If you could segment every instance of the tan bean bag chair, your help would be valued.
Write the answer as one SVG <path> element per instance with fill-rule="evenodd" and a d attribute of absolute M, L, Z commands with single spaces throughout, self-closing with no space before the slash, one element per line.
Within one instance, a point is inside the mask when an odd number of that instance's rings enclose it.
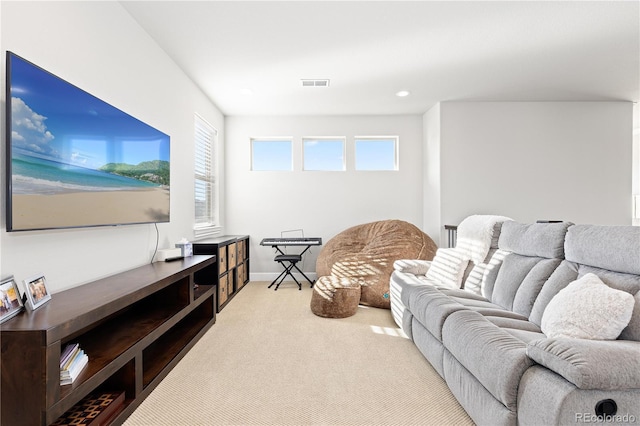
<path fill-rule="evenodd" d="M 389 283 L 394 261 L 400 259 L 417 259 L 432 260 L 438 247 L 431 238 L 414 225 L 400 220 L 385 220 L 356 226 L 345 230 L 329 240 L 323 247 L 317 258 L 316 271 L 318 277 L 326 276 L 345 277 L 356 281 L 362 286 L 360 303 L 366 305 L 382 308 L 390 309 Z"/>

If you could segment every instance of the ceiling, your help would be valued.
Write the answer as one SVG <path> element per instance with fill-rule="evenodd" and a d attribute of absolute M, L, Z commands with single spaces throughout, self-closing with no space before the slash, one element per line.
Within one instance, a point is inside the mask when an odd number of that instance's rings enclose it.
<path fill-rule="evenodd" d="M 422 114 L 439 101 L 592 101 L 622 100 L 638 102 L 640 94 L 640 3 L 636 1 L 541 1 L 537 2 L 385 1 L 120 1 L 123 6 L 157 43 L 227 116 L 256 115 L 339 115 Z M 330 87 L 302 87 L 301 79 L 330 79 Z M 406 89 L 411 95 L 401 98 L 394 94 Z"/>

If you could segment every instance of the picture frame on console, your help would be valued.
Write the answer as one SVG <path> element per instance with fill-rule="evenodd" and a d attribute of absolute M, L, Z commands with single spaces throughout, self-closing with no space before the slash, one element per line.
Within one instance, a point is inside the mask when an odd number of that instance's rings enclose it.
<path fill-rule="evenodd" d="M 24 306 L 22 300 L 17 284 L 13 276 L 1 280 L 0 285 L 0 323 L 5 322 L 16 315 L 23 310 Z"/>
<path fill-rule="evenodd" d="M 40 307 L 51 299 L 50 291 L 47 287 L 45 276 L 41 274 L 39 274 L 23 280 L 27 297 L 27 306 L 30 310 L 34 310 Z"/>

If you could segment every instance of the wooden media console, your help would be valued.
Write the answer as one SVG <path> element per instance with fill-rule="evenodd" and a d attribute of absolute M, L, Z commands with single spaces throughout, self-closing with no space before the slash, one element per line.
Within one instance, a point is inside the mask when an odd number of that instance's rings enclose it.
<path fill-rule="evenodd" d="M 143 266 L 54 294 L 49 302 L 33 312 L 23 312 L 1 325 L 1 381 L 0 388 L 1 410 L 0 423 L 4 425 L 50 425 L 89 394 L 104 392 L 125 392 L 124 402 L 113 417 L 113 424 L 121 424 L 215 322 L 217 281 L 215 283 L 216 256 L 197 255 L 173 262 L 159 262 Z M 90 359 L 76 380 L 70 385 L 60 385 L 60 353 L 68 343 L 78 343 Z"/>

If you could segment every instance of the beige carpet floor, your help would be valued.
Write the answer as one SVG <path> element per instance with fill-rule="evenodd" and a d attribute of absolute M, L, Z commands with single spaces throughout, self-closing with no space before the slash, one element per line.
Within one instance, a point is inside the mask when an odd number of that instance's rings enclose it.
<path fill-rule="evenodd" d="M 126 421 L 124 426 L 231 425 L 473 425 L 472 421 L 456 401 L 441 378 L 397 327 L 388 310 L 360 307 L 353 317 L 342 319 L 328 319 L 315 316 L 309 308 L 312 289 L 306 284 L 300 292 L 294 283 L 284 283 L 277 292 L 267 288 L 268 282 L 251 282 L 217 316 L 217 322 Z"/>

